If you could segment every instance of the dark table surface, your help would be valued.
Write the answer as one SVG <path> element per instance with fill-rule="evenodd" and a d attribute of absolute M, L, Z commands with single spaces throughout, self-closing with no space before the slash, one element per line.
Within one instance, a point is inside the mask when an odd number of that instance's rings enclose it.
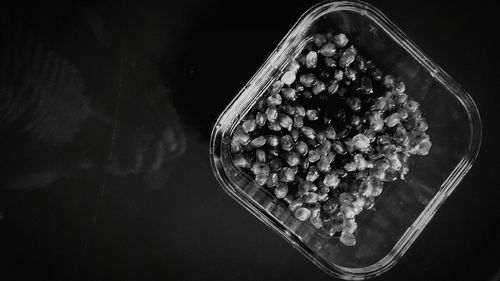
<path fill-rule="evenodd" d="M 256 71 L 293 24 L 316 1 L 229 2 L 187 0 L 175 1 L 68 4 L 44 4 L 37 7 L 28 7 L 25 16 L 27 22 L 34 18 L 51 19 L 47 27 L 37 26 L 44 38 L 50 38 L 58 51 L 84 73 L 98 73 L 99 79 L 88 79 L 86 89 L 109 87 L 110 96 L 115 97 L 108 103 L 117 121 L 109 127 L 95 129 L 91 123 L 86 125 L 86 135 L 70 140 L 83 145 L 60 150 L 51 145 L 48 152 L 33 152 L 39 166 L 58 167 L 60 158 L 73 159 L 86 144 L 99 146 L 84 136 L 102 137 L 101 158 L 113 159 L 127 153 L 127 148 L 108 145 L 135 138 L 130 134 L 141 134 L 149 126 L 142 123 L 154 118 L 142 99 L 151 90 L 119 91 L 126 83 L 142 84 L 133 80 L 154 68 L 159 81 L 170 90 L 170 104 L 176 109 L 180 122 L 167 122 L 166 127 L 181 128 L 185 138 L 178 137 L 179 143 L 186 142 L 184 153 L 166 162 L 157 174 L 119 175 L 98 164 L 84 173 L 65 173 L 64 167 L 52 168 L 64 174 L 44 183 L 12 186 L 9 175 L 29 176 L 15 158 L 32 153 L 33 142 L 31 137 L 6 138 L 2 151 L 2 185 L 0 195 L 0 280 L 333 280 L 223 192 L 213 175 L 209 162 L 208 145 L 211 128 L 220 112 Z M 461 4 L 444 1 L 392 1 L 368 1 L 381 10 L 432 58 L 469 92 L 477 104 L 483 121 L 483 141 L 480 153 L 474 166 L 404 256 L 392 269 L 373 280 L 499 280 L 500 262 L 500 190 L 496 178 L 499 137 L 496 130 L 499 69 L 496 16 L 494 6 L 484 2 Z M 97 32 L 108 49 L 102 52 L 93 47 L 91 39 L 72 39 L 82 34 L 74 24 L 73 5 L 83 9 L 90 20 L 82 26 L 110 26 L 107 32 Z M 133 69 L 136 55 L 141 57 L 137 72 L 123 73 L 124 64 L 130 61 Z M 135 142 L 120 142 L 133 151 Z M 102 61 L 109 60 L 110 64 L 101 67 Z"/>

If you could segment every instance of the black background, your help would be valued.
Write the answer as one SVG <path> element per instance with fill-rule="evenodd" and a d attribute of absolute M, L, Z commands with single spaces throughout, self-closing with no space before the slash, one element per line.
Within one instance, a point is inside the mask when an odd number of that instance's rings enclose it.
<path fill-rule="evenodd" d="M 208 155 L 208 144 L 211 128 L 220 112 L 250 78 L 294 23 L 316 1 L 228 2 L 186 0 L 182 1 L 134 2 L 92 5 L 105 6 L 108 14 L 125 22 L 122 33 L 149 25 L 156 39 L 142 43 L 154 50 L 157 45 L 165 47 L 168 54 L 157 60 L 158 65 L 169 84 L 179 90 L 173 98 L 188 139 L 187 151 L 177 161 L 170 179 L 160 191 L 144 188 L 140 182 L 123 179 L 109 179 L 104 187 L 86 182 L 60 182 L 44 189 L 32 191 L 2 191 L 0 201 L 0 280 L 333 280 L 225 194 L 212 175 Z M 498 184 L 498 138 L 497 134 L 499 82 L 498 59 L 498 20 L 493 4 L 478 1 L 464 5 L 449 1 L 370 1 L 407 34 L 418 46 L 467 90 L 478 105 L 483 123 L 483 143 L 476 163 L 412 246 L 394 268 L 373 280 L 493 280 L 500 269 L 500 188 Z M 46 4 L 39 12 L 52 15 L 65 12 L 60 6 Z M 148 25 L 133 24 L 147 18 Z"/>

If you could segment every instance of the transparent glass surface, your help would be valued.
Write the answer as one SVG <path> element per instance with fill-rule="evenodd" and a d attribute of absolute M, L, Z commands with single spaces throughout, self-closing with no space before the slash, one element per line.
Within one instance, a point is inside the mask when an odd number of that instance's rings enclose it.
<path fill-rule="evenodd" d="M 379 275 L 394 265 L 418 236 L 440 206 L 451 193 L 471 167 L 477 155 L 481 139 L 481 127 L 479 113 L 472 99 L 457 83 L 429 58 L 377 9 L 361 1 L 340 1 L 336 2 L 324 2 L 308 10 L 292 28 L 257 72 L 221 114 L 213 130 L 210 145 L 212 167 L 221 185 L 228 194 L 289 242 L 309 259 L 329 274 L 344 279 L 362 279 Z M 408 95 L 419 102 L 429 124 L 428 132 L 433 145 L 427 157 L 413 156 L 410 161 L 410 171 L 406 179 L 384 184 L 384 192 L 377 199 L 375 212 L 365 211 L 356 217 L 359 227 L 356 232 L 357 244 L 353 247 L 344 246 L 337 238 L 326 239 L 317 234 L 315 228 L 308 222 L 301 222 L 293 217 L 286 206 L 276 200 L 273 194 L 261 188 L 250 178 L 233 165 L 230 154 L 229 141 L 235 127 L 274 80 L 279 77 L 287 63 L 299 53 L 312 35 L 319 32 L 345 33 L 364 57 L 371 59 L 386 73 L 391 73 L 405 82 Z"/>

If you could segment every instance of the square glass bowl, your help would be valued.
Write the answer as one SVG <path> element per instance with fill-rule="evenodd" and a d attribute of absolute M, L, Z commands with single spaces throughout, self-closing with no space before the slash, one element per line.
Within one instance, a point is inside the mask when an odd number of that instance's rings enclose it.
<path fill-rule="evenodd" d="M 236 96 L 222 113 L 213 129 L 210 144 L 210 155 L 213 171 L 224 190 L 249 211 L 279 234 L 314 263 L 329 274 L 344 279 L 359 280 L 379 275 L 395 264 L 418 236 L 440 206 L 455 188 L 471 167 L 479 150 L 481 139 L 481 122 L 477 108 L 469 95 L 446 73 L 409 40 L 404 33 L 375 8 L 361 1 L 327 1 L 314 6 L 304 14 L 283 39 L 257 72 Z M 338 238 L 325 238 L 317 234 L 316 230 L 308 221 L 302 222 L 293 217 L 288 208 L 264 188 L 259 187 L 252 179 L 234 166 L 230 152 L 230 138 L 235 128 L 260 97 L 264 95 L 271 83 L 279 77 L 285 67 L 303 48 L 314 33 L 344 33 L 365 58 L 370 59 L 385 73 L 391 73 L 406 83 L 407 95 L 420 103 L 429 125 L 428 131 L 433 145 L 428 156 L 412 156 L 409 165 L 410 171 L 405 180 L 385 183 L 383 193 L 377 198 L 374 211 L 365 211 L 356 217 L 359 226 L 356 232 L 357 244 L 351 247 L 343 245 Z"/>

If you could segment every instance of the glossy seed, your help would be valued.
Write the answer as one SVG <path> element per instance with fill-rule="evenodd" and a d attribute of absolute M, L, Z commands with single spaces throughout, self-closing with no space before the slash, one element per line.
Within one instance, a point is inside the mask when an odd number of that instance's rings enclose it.
<path fill-rule="evenodd" d="M 312 163 L 316 162 L 320 160 L 321 156 L 318 151 L 314 150 L 310 150 L 308 153 L 308 160 L 311 164 Z"/>
<path fill-rule="evenodd" d="M 279 123 L 275 122 L 269 122 L 268 124 L 268 128 L 271 130 L 276 132 L 281 131 L 281 127 Z"/>
<path fill-rule="evenodd" d="M 297 105 L 295 106 L 296 110 L 296 113 L 301 116 L 304 117 L 306 113 L 306 111 L 304 107 L 299 105 Z"/>
<path fill-rule="evenodd" d="M 290 104 L 284 104 L 281 108 L 283 112 L 290 116 L 294 116 L 292 115 L 296 114 L 296 110 L 295 106 L 294 106 Z"/>
<path fill-rule="evenodd" d="M 417 101 L 413 100 L 409 100 L 407 103 L 407 108 L 408 108 L 410 112 L 414 112 L 418 109 L 419 105 L 419 103 Z"/>
<path fill-rule="evenodd" d="M 400 80 L 397 84 L 396 82 L 395 89 L 396 91 L 400 93 L 404 93 L 406 89 L 405 83 L 401 81 Z"/>
<path fill-rule="evenodd" d="M 340 181 L 337 174 L 333 173 L 329 173 L 324 177 L 323 182 L 323 184 L 328 187 L 332 187 L 335 188 L 339 185 Z"/>
<path fill-rule="evenodd" d="M 249 143 L 250 141 L 250 136 L 242 130 L 243 131 L 236 131 L 233 136 L 233 142 L 239 144 L 245 145 Z"/>
<path fill-rule="evenodd" d="M 417 122 L 417 126 L 414 128 L 419 131 L 424 132 L 428 129 L 428 124 L 425 119 L 422 119 Z"/>
<path fill-rule="evenodd" d="M 395 101 L 392 99 L 388 99 L 387 102 L 385 110 L 388 111 L 392 111 L 395 107 Z"/>
<path fill-rule="evenodd" d="M 255 130 L 257 124 L 255 119 L 247 119 L 249 120 L 245 120 L 242 125 L 243 130 L 247 133 L 251 132 Z"/>
<path fill-rule="evenodd" d="M 332 142 L 332 150 L 336 152 L 337 153 L 342 155 L 346 153 L 346 151 L 344 147 L 341 142 L 337 141 L 333 141 L 335 142 Z"/>
<path fill-rule="evenodd" d="M 279 93 L 281 90 L 284 84 L 282 81 L 276 81 L 271 85 L 270 92 L 272 94 Z"/>
<path fill-rule="evenodd" d="M 357 97 L 351 97 L 353 98 L 348 98 L 346 101 L 347 105 L 351 108 L 350 109 L 356 112 L 360 110 L 361 108 L 361 100 Z"/>
<path fill-rule="evenodd" d="M 390 166 L 390 164 L 388 160 L 386 159 L 381 159 L 376 162 L 376 166 L 379 170 L 380 169 L 384 171 L 387 170 Z"/>
<path fill-rule="evenodd" d="M 302 128 L 304 124 L 303 117 L 300 115 L 296 114 L 294 117 L 293 124 L 294 127 L 298 129 Z"/>
<path fill-rule="evenodd" d="M 285 84 L 289 86 L 290 85 L 296 80 L 296 72 L 292 71 L 286 71 L 281 77 L 281 81 Z"/>
<path fill-rule="evenodd" d="M 425 155 L 429 153 L 431 143 L 426 132 L 428 125 L 417 102 L 408 98 L 405 84 L 390 75 L 383 75 L 373 62 L 359 56 L 354 46 L 347 46 L 348 40 L 340 35 L 334 36 L 330 34 L 313 36 L 321 42 L 309 42 L 305 52 L 287 65 L 280 78 L 269 87 L 268 94 L 257 101 L 251 112 L 236 128 L 230 141 L 234 165 L 252 173 L 257 184 L 265 186 L 275 193 L 275 197 L 286 202 L 294 215 L 308 221 L 320 232 L 330 237 L 342 231 L 341 242 L 348 246 L 357 243 L 352 233 L 358 228 L 354 217 L 364 209 L 373 209 L 374 198 L 382 193 L 383 182 L 403 178 L 408 171 L 408 161 L 411 154 Z M 323 106 L 335 102 L 340 106 L 333 105 L 333 111 L 323 111 Z M 268 127 L 282 136 L 269 135 Z M 297 104 L 298 98 L 300 103 L 308 106 L 309 110 Z M 369 94 L 378 91 L 374 97 L 359 94 Z M 259 137 L 266 134 L 264 145 Z M 346 45 L 338 46 L 343 41 Z"/>
<path fill-rule="evenodd" d="M 352 127 L 348 125 L 344 127 L 344 129 L 339 132 L 337 136 L 340 139 L 346 138 L 349 133 L 351 132 L 352 128 Z M 342 116 L 338 119 L 340 119 L 345 122 L 346 122 L 347 116 L 346 118 L 345 113 L 344 111 L 344 116 Z"/>
<path fill-rule="evenodd" d="M 313 192 L 306 192 L 303 196 L 304 202 L 307 204 L 314 204 L 318 202 L 319 197 L 317 193 Z"/>
<path fill-rule="evenodd" d="M 285 160 L 290 167 L 292 167 L 297 166 L 300 162 L 300 156 L 298 153 L 294 152 L 288 152 L 285 157 Z"/>
<path fill-rule="evenodd" d="M 381 81 L 383 76 L 383 74 L 381 70 L 377 68 L 375 68 L 371 73 L 374 80 L 377 81 Z"/>
<path fill-rule="evenodd" d="M 289 203 L 289 209 L 293 212 L 303 205 L 304 203 L 302 198 L 297 198 L 299 199 L 296 199 Z"/>
<path fill-rule="evenodd" d="M 354 60 L 357 54 L 357 50 L 353 47 L 355 46 L 351 46 L 343 52 L 340 58 L 339 62 L 339 66 L 343 68 L 345 68 L 349 66 Z"/>
<path fill-rule="evenodd" d="M 317 163 L 317 167 L 319 171 L 325 173 L 329 171 L 330 169 L 330 164 L 329 159 L 325 157 L 321 157 L 319 161 Z"/>
<path fill-rule="evenodd" d="M 376 197 L 381 195 L 379 194 L 381 194 L 383 190 L 383 186 L 380 184 L 378 185 L 374 185 L 373 188 L 371 195 L 371 196 Z"/>
<path fill-rule="evenodd" d="M 286 184 L 282 183 L 278 183 L 276 186 L 275 190 L 274 188 L 274 193 L 276 197 L 276 198 L 281 199 L 285 197 L 288 193 L 288 186 Z"/>
<path fill-rule="evenodd" d="M 339 85 L 338 81 L 334 80 L 335 81 L 332 81 L 329 85 L 327 89 L 327 91 L 329 94 L 333 94 L 336 93 L 339 87 Z"/>
<path fill-rule="evenodd" d="M 295 178 L 296 172 L 297 174 L 298 169 L 295 168 L 285 167 L 281 170 L 280 176 L 280 180 L 283 182 L 293 182 Z"/>
<path fill-rule="evenodd" d="M 346 35 L 342 33 L 339 34 L 334 36 L 333 35 L 332 41 L 336 46 L 342 48 L 346 46 L 349 40 L 348 39 Z"/>
<path fill-rule="evenodd" d="M 330 57 L 334 55 L 336 50 L 336 49 L 335 45 L 331 43 L 326 43 L 328 44 L 323 45 L 319 51 L 320 54 L 326 57 Z"/>
<path fill-rule="evenodd" d="M 316 137 L 316 141 L 320 144 L 321 144 L 326 140 L 326 136 L 325 132 L 321 131 L 319 132 L 317 132 Z"/>
<path fill-rule="evenodd" d="M 342 70 L 338 69 L 336 69 L 334 73 L 334 79 L 338 81 L 339 81 L 343 80 L 344 72 Z"/>
<path fill-rule="evenodd" d="M 305 221 L 310 217 L 311 213 L 312 212 L 308 209 L 303 207 L 300 207 L 296 209 L 294 214 L 297 219 L 301 221 Z"/>
<path fill-rule="evenodd" d="M 261 162 L 266 162 L 266 154 L 264 150 L 260 149 L 256 149 L 255 153 L 256 159 L 256 161 Z"/>
<path fill-rule="evenodd" d="M 330 154 L 332 144 L 331 143 L 330 141 L 326 140 L 324 142 L 320 144 L 320 145 L 317 149 L 317 150 L 321 156 L 326 156 L 329 152 Z"/>
<path fill-rule="evenodd" d="M 307 144 L 303 141 L 298 141 L 295 145 L 295 149 L 299 154 L 303 156 L 307 155 L 309 149 L 308 148 Z"/>
<path fill-rule="evenodd" d="M 373 197 L 368 197 L 363 208 L 367 210 L 370 210 L 374 208 L 375 198 Z"/>
<path fill-rule="evenodd" d="M 275 188 L 274 193 L 276 197 L 276 198 L 281 199 L 285 197 L 288 193 L 288 186 L 285 184 L 280 184 Z"/>
<path fill-rule="evenodd" d="M 293 123 L 293 121 L 291 117 L 285 114 L 279 114 L 278 117 L 278 122 L 281 127 L 287 129 L 287 130 L 291 130 Z"/>
<path fill-rule="evenodd" d="M 310 166 L 308 172 L 306 176 L 306 180 L 310 182 L 314 182 L 315 180 L 319 178 L 320 175 L 318 170 L 317 167 L 313 166 Z"/>
<path fill-rule="evenodd" d="M 306 115 L 309 120 L 312 121 L 317 120 L 318 118 L 318 114 L 319 116 L 318 110 L 314 109 L 310 109 L 306 111 Z"/>
<path fill-rule="evenodd" d="M 301 75 L 299 79 L 300 83 L 306 87 L 310 87 L 314 85 L 316 82 L 316 78 L 313 73 L 309 73 Z"/>
<path fill-rule="evenodd" d="M 385 110 L 386 106 L 387 106 L 388 98 L 384 97 L 379 97 L 375 100 L 374 104 L 371 107 L 372 110 L 376 110 L 381 111 Z"/>
<path fill-rule="evenodd" d="M 390 168 L 395 171 L 399 171 L 401 169 L 402 165 L 401 160 L 396 153 L 392 153 L 394 154 L 390 154 L 386 155 L 386 156 L 390 163 Z"/>
<path fill-rule="evenodd" d="M 300 54 L 296 59 L 296 60 L 299 64 L 301 67 L 305 65 L 306 56 L 304 54 Z"/>
<path fill-rule="evenodd" d="M 251 169 L 254 175 L 261 175 L 268 176 L 270 171 L 270 167 L 266 164 L 264 163 L 254 163 Z"/>
<path fill-rule="evenodd" d="M 339 195 L 339 201 L 341 205 L 351 205 L 354 200 L 353 195 L 347 192 L 344 192 Z"/>
<path fill-rule="evenodd" d="M 408 95 L 405 93 L 401 93 L 396 95 L 395 95 L 394 99 L 397 104 L 400 105 L 404 105 L 408 100 Z"/>
<path fill-rule="evenodd" d="M 296 60 L 292 60 L 287 66 L 285 69 L 285 72 L 291 71 L 291 72 L 295 73 L 300 69 L 300 65 Z"/>
<path fill-rule="evenodd" d="M 293 149 L 294 143 L 292 137 L 289 135 L 285 135 L 280 137 L 280 142 L 281 148 L 285 151 L 290 151 Z"/>
<path fill-rule="evenodd" d="M 354 68 L 348 67 L 345 70 L 344 74 L 346 78 L 347 79 L 351 81 L 352 81 L 356 80 L 357 76 L 357 72 Z"/>
<path fill-rule="evenodd" d="M 371 81 L 368 77 L 364 76 L 363 76 L 360 81 L 360 88 L 365 94 L 369 94 L 373 92 L 373 89 Z"/>
<path fill-rule="evenodd" d="M 236 142 L 233 140 L 231 140 L 230 147 L 231 152 L 234 153 L 238 153 L 242 151 L 243 150 L 242 145 L 241 145 L 237 142 Z"/>
<path fill-rule="evenodd" d="M 327 39 L 325 35 L 321 34 L 315 34 L 313 37 L 313 41 L 316 46 L 319 47 L 320 47 L 327 43 Z"/>
<path fill-rule="evenodd" d="M 305 88 L 302 84 L 296 83 L 294 87 L 294 89 L 295 89 L 297 93 L 303 92 Z"/>
<path fill-rule="evenodd" d="M 274 159 L 272 159 L 269 164 L 271 169 L 275 171 L 280 171 L 283 166 L 283 165 L 280 159 L 276 158 Z"/>
<path fill-rule="evenodd" d="M 368 164 L 368 163 L 364 157 L 360 154 L 355 154 L 353 158 L 354 159 L 354 163 L 356 167 L 357 170 L 365 170 L 367 168 Z"/>
<path fill-rule="evenodd" d="M 325 132 L 325 134 L 326 138 L 330 140 L 334 140 L 336 137 L 336 132 L 334 128 L 332 127 L 327 127 L 324 132 Z"/>
<path fill-rule="evenodd" d="M 265 113 L 269 122 L 274 122 L 276 119 L 278 115 L 278 111 L 276 107 L 275 106 L 271 106 L 266 109 Z"/>
<path fill-rule="evenodd" d="M 393 135 L 393 140 L 400 144 L 406 146 L 409 144 L 410 140 L 407 132 L 405 128 L 401 126 L 398 126 L 395 131 Z"/>
<path fill-rule="evenodd" d="M 267 142 L 270 146 L 274 147 L 278 146 L 279 142 L 279 140 L 277 136 L 273 135 L 269 135 L 267 138 Z"/>
<path fill-rule="evenodd" d="M 375 131 L 373 129 L 369 128 L 367 128 L 367 129 L 363 131 L 363 135 L 365 135 L 368 139 L 370 143 L 374 142 L 376 138 Z"/>
<path fill-rule="evenodd" d="M 332 214 L 336 212 L 338 208 L 338 204 L 336 199 L 330 198 L 332 199 L 328 199 L 322 206 L 323 211 L 328 214 Z"/>
<path fill-rule="evenodd" d="M 318 57 L 316 52 L 314 51 L 310 51 L 306 56 L 306 67 L 309 68 L 315 68 L 316 66 Z"/>
<path fill-rule="evenodd" d="M 385 75 L 382 80 L 382 84 L 386 87 L 389 88 L 394 86 L 395 80 L 394 76 L 393 76 L 389 74 L 387 75 Z"/>
<path fill-rule="evenodd" d="M 395 153 L 397 148 L 395 144 L 390 143 L 388 144 L 384 144 L 379 146 L 378 149 L 379 152 L 384 154 L 386 155 Z"/>
<path fill-rule="evenodd" d="M 295 197 L 291 194 L 288 193 L 283 199 L 288 205 L 289 203 L 290 205 L 291 201 L 292 203 Z"/>
<path fill-rule="evenodd" d="M 273 156 L 275 157 L 279 156 L 279 152 L 278 148 L 271 148 L 268 150 L 268 154 Z"/>
<path fill-rule="evenodd" d="M 255 176 L 255 181 L 258 185 L 263 186 L 268 181 L 268 177 L 265 175 L 260 175 L 260 174 Z"/>
<path fill-rule="evenodd" d="M 270 106 L 274 106 L 281 105 L 282 99 L 281 95 L 278 93 L 274 94 L 271 94 L 267 99 L 267 105 Z"/>
<path fill-rule="evenodd" d="M 256 147 L 256 148 L 261 147 L 266 144 L 266 138 L 264 136 L 261 136 L 254 138 L 250 143 L 251 146 Z"/>
<path fill-rule="evenodd" d="M 354 162 L 350 161 L 351 162 L 347 162 L 344 166 L 344 169 L 348 172 L 352 172 L 356 170 L 356 164 Z"/>
<path fill-rule="evenodd" d="M 368 120 L 370 124 L 370 128 L 375 132 L 378 132 L 382 130 L 384 126 L 384 121 L 381 116 L 381 113 L 377 111 L 373 111 L 368 113 Z"/>
<path fill-rule="evenodd" d="M 366 202 L 366 197 L 362 196 L 358 196 L 355 201 L 352 203 L 354 212 L 355 212 L 357 216 L 362 211 L 364 206 L 365 206 Z"/>
<path fill-rule="evenodd" d="M 236 167 L 241 168 L 250 168 L 251 164 L 252 165 L 249 157 L 245 155 L 241 154 L 236 154 L 233 159 L 233 163 Z"/>
<path fill-rule="evenodd" d="M 294 142 L 295 142 L 299 139 L 300 135 L 300 131 L 294 128 L 294 129 L 291 130 L 290 134 Z"/>
<path fill-rule="evenodd" d="M 400 123 L 401 119 L 401 118 L 400 114 L 396 112 L 397 113 L 394 113 L 385 118 L 385 120 L 384 121 L 387 127 L 391 128 L 395 126 Z"/>
<path fill-rule="evenodd" d="M 320 190 L 322 191 L 318 192 L 318 201 L 321 202 L 325 202 L 329 199 L 331 198 L 329 197 L 328 196 L 328 192 L 326 191 Z"/>
<path fill-rule="evenodd" d="M 355 232 L 357 228 L 357 224 L 354 219 L 345 219 L 343 223 L 343 230 L 349 233 L 351 233 Z M 359 208 L 362 209 L 362 208 L 363 207 Z"/>
<path fill-rule="evenodd" d="M 283 88 L 282 93 L 283 97 L 287 100 L 289 101 L 293 101 L 296 100 L 297 96 L 297 93 L 295 89 L 289 88 Z"/>
<path fill-rule="evenodd" d="M 312 90 L 312 93 L 315 95 L 317 95 L 323 92 L 324 90 L 325 92 L 326 87 L 325 83 L 321 81 L 317 81 L 317 82 L 314 86 Z"/>
<path fill-rule="evenodd" d="M 267 116 L 264 113 L 258 112 L 256 114 L 256 124 L 261 127 L 264 126 L 267 120 Z"/>
<path fill-rule="evenodd" d="M 422 139 L 413 147 L 411 152 L 414 154 L 421 155 L 427 155 L 432 145 L 431 141 L 427 138 L 423 139 Z"/>
<path fill-rule="evenodd" d="M 360 117 L 357 115 L 352 115 L 351 118 L 351 125 L 355 127 L 359 126 L 361 123 L 362 122 Z"/>
<path fill-rule="evenodd" d="M 279 177 L 277 173 L 275 172 L 271 172 L 273 173 L 270 173 L 265 184 L 266 186 L 271 187 L 276 187 L 279 183 Z"/>
<path fill-rule="evenodd" d="M 315 138 L 316 132 L 313 128 L 305 126 L 304 125 L 301 129 L 302 132 L 306 138 L 313 139 Z"/>
<path fill-rule="evenodd" d="M 365 135 L 361 134 L 357 134 L 352 138 L 352 142 L 355 148 L 359 150 L 364 150 L 370 147 L 370 142 L 368 138 Z"/>
<path fill-rule="evenodd" d="M 303 180 L 299 183 L 298 190 L 301 191 L 303 195 L 304 194 L 307 192 L 313 192 L 317 191 L 317 187 L 311 182 L 306 180 Z"/>
<path fill-rule="evenodd" d="M 355 61 L 356 67 L 359 71 L 364 72 L 368 69 L 367 63 L 365 59 L 362 57 L 358 55 L 357 54 Z"/>
<path fill-rule="evenodd" d="M 346 219 L 350 219 L 354 218 L 356 214 L 355 215 L 354 208 L 353 209 L 352 205 L 341 205 L 340 208 L 340 210 L 343 215 Z"/>
<path fill-rule="evenodd" d="M 324 62 L 325 66 L 331 68 L 335 68 L 337 65 L 336 61 L 334 61 L 336 60 L 330 57 L 326 57 L 324 60 Z"/>
<path fill-rule="evenodd" d="M 323 222 L 321 218 L 317 217 L 312 217 L 311 215 L 310 220 L 311 224 L 317 229 L 319 229 L 323 226 Z"/>

